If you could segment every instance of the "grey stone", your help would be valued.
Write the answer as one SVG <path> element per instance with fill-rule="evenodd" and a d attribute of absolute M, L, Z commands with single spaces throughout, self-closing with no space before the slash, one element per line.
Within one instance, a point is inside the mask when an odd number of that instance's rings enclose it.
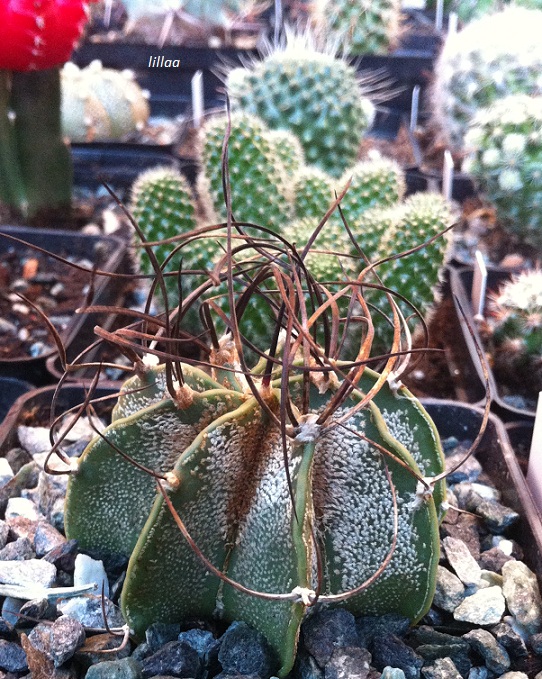
<path fill-rule="evenodd" d="M 456 620 L 468 622 L 482 626 L 498 624 L 501 620 L 505 610 L 505 600 L 501 588 L 496 586 L 480 589 L 472 595 L 465 598 L 455 610 L 453 616 Z"/>
<path fill-rule="evenodd" d="M 424 660 L 425 665 L 432 665 L 436 660 L 444 658 L 450 658 L 453 662 L 457 669 L 463 676 L 467 675 L 471 668 L 472 664 L 468 656 L 468 644 L 462 643 L 460 639 L 457 639 L 457 643 L 449 642 L 445 644 L 423 644 L 417 647 L 416 651 Z"/>
<path fill-rule="evenodd" d="M 325 666 L 325 679 L 366 679 L 368 675 L 371 658 L 371 654 L 365 649 L 357 647 L 336 647 L 331 657 Z"/>
<path fill-rule="evenodd" d="M 52 621 L 56 619 L 57 613 L 56 606 L 45 598 L 27 601 L 21 607 L 19 613 L 21 617 L 15 627 L 28 626 L 28 619 L 41 620 L 48 620 Z"/>
<path fill-rule="evenodd" d="M 437 569 L 436 589 L 433 601 L 433 604 L 446 611 L 453 612 L 465 597 L 465 587 L 459 578 L 444 567 L 439 565 Z"/>
<path fill-rule="evenodd" d="M 85 679 L 142 679 L 143 676 L 140 664 L 131 657 L 112 661 L 105 661 L 91 666 L 85 675 Z"/>
<path fill-rule="evenodd" d="M 103 628 L 104 624 L 101 600 L 100 596 L 88 596 L 84 597 L 74 597 L 58 601 L 57 606 L 61 613 L 77 619 L 84 627 Z M 109 599 L 105 599 L 105 609 L 108 623 L 111 628 L 121 627 L 125 624 L 120 611 Z"/>
<path fill-rule="evenodd" d="M 423 664 L 423 659 L 409 646 L 401 639 L 395 635 L 389 634 L 385 634 L 374 638 L 373 642 L 372 659 L 372 665 L 382 672 L 384 667 L 389 666 L 399 668 L 403 670 L 407 679 L 417 679 L 420 675 L 420 669 Z"/>
<path fill-rule="evenodd" d="M 485 500 L 476 505 L 475 512 L 484 519 L 486 525 L 491 532 L 500 534 L 516 522 L 519 518 L 519 514 L 513 510 L 495 501 L 489 501 Z"/>
<path fill-rule="evenodd" d="M 43 560 L 47 561 L 55 565 L 60 570 L 70 572 L 74 570 L 78 547 L 76 540 L 72 539 L 57 546 L 43 556 Z"/>
<path fill-rule="evenodd" d="M 76 620 L 66 616 L 62 616 L 55 621 L 52 625 L 47 625 L 43 623 L 38 624 L 31 632 L 28 636 L 28 638 L 33 647 L 39 650 L 52 660 L 55 668 L 58 668 L 74 655 L 77 650 L 84 644 L 86 636 L 83 626 Z"/>
<path fill-rule="evenodd" d="M 400 668 L 396 668 L 388 666 L 383 669 L 381 676 L 381 679 L 405 679 L 405 673 Z"/>
<path fill-rule="evenodd" d="M 500 644 L 507 650 L 511 657 L 516 659 L 526 657 L 528 656 L 528 650 L 524 640 L 509 624 L 502 622 L 494 627 L 490 630 Z"/>
<path fill-rule="evenodd" d="M 232 673 L 249 674 L 253 673 L 263 676 L 270 674 L 272 665 L 272 651 L 263 635 L 245 623 L 237 621 L 232 623 L 222 636 L 218 659 L 222 666 L 223 670 Z"/>
<path fill-rule="evenodd" d="M 209 669 L 219 669 L 218 660 L 218 655 L 221 644 L 220 640 L 215 638 L 213 634 L 208 630 L 196 629 L 192 629 L 182 632 L 178 636 L 178 640 L 183 641 L 190 645 L 198 654 L 202 662 Z"/>
<path fill-rule="evenodd" d="M 25 652 L 18 643 L 8 641 L 4 639 L 0 639 L 0 668 L 7 671 L 7 672 L 20 673 L 28 671 L 28 665 Z"/>
<path fill-rule="evenodd" d="M 9 525 L 3 520 L 0 520 L 0 549 L 4 548 L 7 542 L 10 531 Z"/>
<path fill-rule="evenodd" d="M 2 617 L 0 617 L 0 638 L 4 638 L 10 640 L 15 640 L 16 636 L 15 629 L 14 625 L 10 623 Z"/>
<path fill-rule="evenodd" d="M 140 661 L 150 656 L 153 652 L 150 647 L 150 646 L 147 642 L 143 642 L 138 645 L 134 650 L 131 657 Z"/>
<path fill-rule="evenodd" d="M 502 571 L 502 566 L 508 561 L 513 560 L 512 556 L 507 555 L 497 547 L 492 548 L 482 552 L 478 561 L 478 563 L 482 569 L 489 570 L 500 574 Z"/>
<path fill-rule="evenodd" d="M 142 676 L 145 678 L 152 677 L 161 674 L 170 674 L 176 677 L 187 678 L 198 677 L 201 670 L 201 662 L 196 651 L 184 641 L 173 641 L 167 643 L 155 653 L 141 661 Z"/>
<path fill-rule="evenodd" d="M 356 620 L 356 626 L 359 637 L 359 645 L 371 652 L 374 639 L 384 634 L 393 634 L 399 637 L 403 637 L 407 632 L 411 625 L 410 619 L 396 614 L 387 614 L 380 616 L 359 616 Z"/>
<path fill-rule="evenodd" d="M 477 667 L 473 667 L 469 672 L 467 679 L 488 679 L 489 675 L 489 670 L 484 666 Z"/>
<path fill-rule="evenodd" d="M 475 651 L 482 657 L 487 668 L 498 675 L 507 671 L 511 666 L 510 658 L 506 650 L 499 644 L 495 638 L 489 631 L 482 629 L 475 629 L 463 635 L 463 638 L 468 641 L 474 651 Z"/>
<path fill-rule="evenodd" d="M 529 633 L 533 634 L 539 631 L 542 623 L 542 602 L 536 576 L 522 561 L 510 561 L 503 565 L 502 569 L 503 581 L 503 591 L 506 601 L 509 610 L 515 618 Z"/>
<path fill-rule="evenodd" d="M 34 548 L 37 556 L 41 558 L 54 549 L 57 549 L 67 542 L 64 536 L 50 524 L 44 521 L 40 521 L 37 526 L 34 538 Z"/>
<path fill-rule="evenodd" d="M 32 543 L 28 538 L 24 537 L 25 538 L 18 538 L 12 542 L 8 542 L 3 549 L 0 550 L 0 561 L 18 561 L 34 559 L 36 556 Z"/>
<path fill-rule="evenodd" d="M 458 484 L 467 481 L 474 481 L 478 479 L 482 471 L 482 467 L 478 461 L 474 456 L 471 456 L 462 463 L 460 467 L 450 474 L 447 478 L 447 482 L 451 485 Z M 458 452 L 446 457 L 446 469 L 451 470 L 461 462 L 465 456 L 466 451 L 460 449 Z"/>
<path fill-rule="evenodd" d="M 180 624 L 172 623 L 171 624 L 158 622 L 150 625 L 145 634 L 147 643 L 150 650 L 151 654 L 159 650 L 165 644 L 172 641 L 177 641 L 180 631 Z"/>
<path fill-rule="evenodd" d="M 0 561 L 0 581 L 1 583 L 36 587 L 34 586 L 50 587 L 53 585 L 56 575 L 56 569 L 54 565 L 45 561 L 36 559 L 30 559 L 21 561 Z"/>
<path fill-rule="evenodd" d="M 464 641 L 459 637 L 438 631 L 427 625 L 421 625 L 412 629 L 408 636 L 407 641 L 414 646 L 418 646 L 423 644 L 430 645 L 448 645 L 452 644 L 456 645 L 459 644 L 466 654 L 470 648 L 468 642 Z"/>
<path fill-rule="evenodd" d="M 441 658 L 436 660 L 432 665 L 424 666 L 422 670 L 422 674 L 425 679 L 462 679 L 462 677 L 454 663 L 450 658 Z"/>
<path fill-rule="evenodd" d="M 448 561 L 460 580 L 467 586 L 476 586 L 480 580 L 481 570 L 478 564 L 470 552 L 467 546 L 462 540 L 451 537 L 445 537 L 442 542 L 445 553 Z"/>
<path fill-rule="evenodd" d="M 20 619 L 19 613 L 21 608 L 25 603 L 25 600 L 12 597 L 5 597 L 2 606 L 2 617 L 5 621 L 11 625 L 16 626 Z"/>
<path fill-rule="evenodd" d="M 354 616 L 344 609 L 322 609 L 313 615 L 303 624 L 302 631 L 305 648 L 314 657 L 321 668 L 328 662 L 337 646 L 342 647 L 359 646 L 359 639 Z"/>
<path fill-rule="evenodd" d="M 318 664 L 312 655 L 311 655 L 301 646 L 298 650 L 295 667 L 295 676 L 299 679 L 324 679 L 324 671 Z"/>
<path fill-rule="evenodd" d="M 529 644 L 535 654 L 542 656 L 542 633 L 537 633 L 529 636 Z"/>
<path fill-rule="evenodd" d="M 107 575 L 101 560 L 96 560 L 85 554 L 78 554 L 75 560 L 75 565 L 73 577 L 74 579 L 74 586 L 79 586 L 93 583 L 97 585 L 96 591 L 101 594 L 103 592 L 104 597 L 109 597 L 109 585 Z"/>

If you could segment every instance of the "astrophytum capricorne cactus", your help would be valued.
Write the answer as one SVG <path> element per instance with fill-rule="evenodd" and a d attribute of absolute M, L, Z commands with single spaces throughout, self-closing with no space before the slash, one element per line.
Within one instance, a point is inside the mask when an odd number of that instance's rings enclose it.
<path fill-rule="evenodd" d="M 109 427 L 87 447 L 73 472 L 67 494 L 65 524 L 67 537 L 77 539 L 81 548 L 103 553 L 120 553 L 130 558 L 121 600 L 124 617 L 139 639 L 152 622 L 218 617 L 227 621 L 243 619 L 264 634 L 275 652 L 277 675 L 285 676 L 293 665 L 301 622 L 308 607 L 318 602 L 343 606 L 358 614 L 398 613 L 416 621 L 425 614 L 432 600 L 439 554 L 438 525 L 444 502 L 443 460 L 436 429 L 419 402 L 396 381 L 404 358 L 395 355 L 398 337 L 380 374 L 363 366 L 370 350 L 371 320 L 355 364 L 338 363 L 335 333 L 320 332 L 316 324 L 343 294 L 352 292 L 368 314 L 359 291 L 364 275 L 331 292 L 302 266 L 302 257 L 282 237 L 271 235 L 267 242 L 247 237 L 247 249 L 256 248 L 266 263 L 249 273 L 257 282 L 270 272 L 277 328 L 271 346 L 254 368 L 248 369 L 243 353 L 245 338 L 240 335 L 234 314 L 227 319 L 228 333 L 216 340 L 200 367 L 172 360 L 138 360 L 137 373 L 124 384 Z M 324 301 L 316 310 L 304 295 L 295 296 L 297 283 Z M 333 311 L 330 324 L 336 329 L 340 313 Z M 226 256 L 227 282 L 233 275 Z M 223 246 L 231 253 L 231 239 Z M 166 355 L 151 346 L 148 351 Z M 314 338 L 324 336 L 320 346 Z"/>

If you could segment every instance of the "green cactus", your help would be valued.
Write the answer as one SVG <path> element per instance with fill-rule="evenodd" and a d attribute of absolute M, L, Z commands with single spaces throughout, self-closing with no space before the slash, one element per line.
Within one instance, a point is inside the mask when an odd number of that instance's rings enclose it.
<path fill-rule="evenodd" d="M 289 39 L 285 47 L 274 50 L 263 59 L 244 69 L 237 68 L 230 72 L 226 83 L 233 110 L 240 110 L 259 117 L 272 129 L 285 129 L 294 133 L 298 138 L 304 150 L 306 162 L 317 167 L 337 178 L 357 160 L 361 140 L 373 122 L 374 106 L 361 88 L 355 69 L 332 54 L 316 51 L 305 37 L 297 36 Z"/>
<path fill-rule="evenodd" d="M 264 123 L 254 116 L 239 113 L 231 116 L 231 133 L 228 149 L 228 161 L 231 184 L 231 200 L 233 215 L 236 220 L 260 224 L 277 232 L 292 216 L 292 195 L 288 171 L 276 149 L 276 136 L 270 135 Z M 224 138 L 228 123 L 226 116 L 218 116 L 207 121 L 202 132 L 203 136 L 201 158 L 203 167 L 198 179 L 200 194 L 209 214 L 209 222 L 225 221 L 227 215 L 222 183 L 222 154 Z M 290 157 L 295 158 L 297 149 L 292 145 Z"/>
<path fill-rule="evenodd" d="M 513 276 L 510 280 L 503 284 L 497 292 L 489 295 L 488 312 L 486 329 L 494 361 L 494 370 L 497 377 L 505 383 L 511 384 L 534 399 L 542 387 L 542 270 L 536 269 Z"/>
<path fill-rule="evenodd" d="M 100 61 L 94 61 L 82 70 L 72 63 L 65 64 L 62 70 L 62 129 L 65 136 L 74 142 L 113 140 L 120 139 L 144 127 L 148 119 L 150 112 L 147 93 L 141 89 L 135 80 L 132 72 L 103 68 Z"/>
<path fill-rule="evenodd" d="M 483 17 L 470 23 L 457 34 L 448 36 L 442 51 L 436 63 L 432 99 L 432 108 L 434 120 L 444 139 L 454 151 L 462 151 L 468 126 L 477 111 L 511 94 L 521 94 L 536 95 L 542 93 L 542 44 L 540 37 L 542 30 L 542 11 L 511 6 L 500 12 Z"/>
<path fill-rule="evenodd" d="M 373 262 L 413 248 L 429 240 L 452 225 L 452 213 L 449 205 L 439 194 L 417 193 L 406 199 L 404 203 L 389 208 L 369 210 L 350 226 L 365 255 Z M 446 238 L 439 238 L 422 249 L 408 256 L 389 261 L 375 268 L 383 284 L 404 296 L 422 312 L 424 317 L 435 301 L 435 290 L 438 285 L 440 273 L 446 257 L 447 243 Z M 393 328 L 385 317 L 392 318 L 392 311 L 383 293 L 378 291 L 367 292 L 367 299 L 387 315 L 374 314 L 375 346 L 381 352 L 389 351 L 393 340 Z M 396 300 L 405 317 L 412 315 L 412 307 Z M 373 283 L 377 281 L 372 277 L 368 277 L 366 282 Z M 411 332 L 415 326 L 409 323 Z"/>
<path fill-rule="evenodd" d="M 465 144 L 470 154 L 463 166 L 475 179 L 488 200 L 495 205 L 499 219 L 509 232 L 540 250 L 542 246 L 542 97 L 533 97 L 517 94 L 493 103 L 488 109 L 482 109 L 474 118 L 465 139 Z"/>
<path fill-rule="evenodd" d="M 323 0 L 319 3 L 314 3 L 314 20 L 319 30 L 336 38 L 341 46 L 341 50 L 350 55 L 375 54 L 387 54 L 397 41 L 400 32 L 401 10 L 401 3 L 396 0 L 381 0 L 377 2 L 366 2 L 362 0 Z"/>
<path fill-rule="evenodd" d="M 348 420 L 348 427 L 315 428 L 316 414 L 339 386 L 332 381 L 327 391 L 311 387 L 311 413 L 304 416 L 286 452 L 293 488 L 296 516 L 289 497 L 280 431 L 253 396 L 223 388 L 204 375 L 193 375 L 187 367 L 184 386 L 178 390 L 175 401 L 155 392 L 164 366 L 155 368 L 125 384 L 123 409 L 103 435 L 88 446 L 70 482 L 66 502 L 66 533 L 84 548 L 131 555 L 121 602 L 126 621 L 139 637 L 151 622 L 220 615 L 226 620 L 244 619 L 262 632 L 275 650 L 279 676 L 286 676 L 293 663 L 300 623 L 311 598 L 315 535 L 323 552 L 325 581 L 319 598 L 355 588 L 376 571 L 389 553 L 393 532 L 393 505 L 386 465 L 392 478 L 398 503 L 398 541 L 388 566 L 371 587 L 342 603 L 355 613 L 396 612 L 416 620 L 424 614 L 432 600 L 438 556 L 437 508 L 444 498 L 442 482 L 435 489 L 435 498 L 419 498 L 417 475 L 430 476 L 441 472 L 443 463 L 435 429 L 418 402 L 402 387 L 397 395 L 385 386 L 371 402 Z M 250 595 L 208 573 L 182 536 L 162 495 L 156 492 L 154 479 L 112 452 L 111 443 L 141 464 L 168 475 L 168 498 L 206 558 L 232 580 L 254 590 L 288 596 L 271 601 Z M 279 384 L 261 393 L 272 412 L 279 412 Z M 374 386 L 379 375 L 366 370 L 359 388 L 364 392 Z M 385 457 L 357 432 L 392 453 Z M 139 409 L 145 388 L 154 389 L 145 407 Z M 290 379 L 290 390 L 294 394 L 299 377 Z M 355 406 L 361 392 L 342 406 Z"/>

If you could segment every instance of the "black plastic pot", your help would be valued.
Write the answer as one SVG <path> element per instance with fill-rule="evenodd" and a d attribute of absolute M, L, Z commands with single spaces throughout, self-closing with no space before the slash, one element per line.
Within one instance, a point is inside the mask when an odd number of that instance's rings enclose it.
<path fill-rule="evenodd" d="M 33 250 L 27 245 L 23 245 L 2 236 L 2 234 L 11 235 L 21 239 L 30 245 L 34 245 L 54 253 L 63 253 L 74 257 L 87 259 L 98 265 L 99 269 L 110 272 L 126 273 L 128 265 L 126 246 L 122 240 L 109 236 L 92 236 L 69 231 L 3 226 L 0 229 L 0 252 L 11 250 L 22 253 Z M 46 368 L 46 361 L 58 353 L 55 349 L 36 357 L 20 356 L 0 360 L 0 376 L 14 377 L 39 385 L 50 383 L 52 379 Z M 125 285 L 117 279 L 107 277 L 97 276 L 95 284 L 94 304 L 115 305 L 121 304 L 125 293 Z M 62 334 L 63 341 L 67 347 L 68 355 L 72 357 L 73 351 L 69 346 L 70 340 L 77 336 L 78 330 L 86 315 L 73 315 L 72 320 Z M 98 314 L 94 315 L 94 323 L 105 322 L 103 316 Z"/>
<path fill-rule="evenodd" d="M 471 298 L 474 273 L 472 268 L 468 267 L 450 270 L 450 284 L 452 293 L 458 301 L 467 317 L 473 330 L 471 334 L 462 315 L 458 312 L 457 334 L 449 341 L 455 343 L 455 351 L 461 352 L 463 363 L 455 362 L 454 371 L 458 377 L 458 397 L 464 398 L 471 403 L 476 403 L 484 399 L 485 389 L 485 381 L 483 371 L 476 350 L 476 345 L 483 347 L 472 313 Z M 521 408 L 508 402 L 491 369 L 489 369 L 489 381 L 492 397 L 492 409 L 506 422 L 514 420 L 534 420 L 535 414 L 534 409 Z M 497 290 L 501 283 L 508 279 L 512 272 L 504 269 L 488 269 L 487 291 Z"/>
<path fill-rule="evenodd" d="M 0 377 L 0 423 L 3 421 L 12 406 L 19 397 L 29 391 L 35 388 L 32 384 L 15 378 L 5 377 Z"/>

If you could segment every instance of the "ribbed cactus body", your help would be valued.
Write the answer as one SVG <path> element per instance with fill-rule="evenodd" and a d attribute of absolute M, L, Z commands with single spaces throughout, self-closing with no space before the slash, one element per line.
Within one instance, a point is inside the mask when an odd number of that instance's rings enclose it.
<path fill-rule="evenodd" d="M 515 276 L 504 284 L 489 300 L 487 324 L 494 357 L 494 368 L 497 376 L 502 376 L 504 381 L 520 387 L 522 391 L 527 392 L 534 398 L 537 393 L 542 390 L 542 270 L 532 270 Z"/>
<path fill-rule="evenodd" d="M 400 28 L 401 10 L 401 3 L 396 0 L 380 0 L 373 2 L 362 0 L 322 0 L 317 11 L 316 20 L 319 29 L 334 36 L 339 42 L 343 51 L 351 55 L 374 54 L 386 54 L 398 38 Z"/>
<path fill-rule="evenodd" d="M 62 122 L 63 134 L 71 140 L 76 142 L 110 140 L 120 139 L 144 126 L 150 114 L 147 94 L 140 88 L 131 72 L 103 68 L 99 61 L 94 61 L 88 66 L 82 69 L 71 63 L 65 65 L 62 71 Z"/>
<path fill-rule="evenodd" d="M 457 34 L 448 36 L 436 65 L 432 101 L 433 116 L 443 136 L 453 149 L 459 151 L 464 150 L 464 138 L 469 124 L 477 111 L 511 94 L 521 93 L 531 95 L 542 94 L 542 43 L 539 38 L 542 33 L 542 11 L 509 6 L 504 10 L 471 22 Z"/>
<path fill-rule="evenodd" d="M 228 162 L 231 190 L 231 206 L 235 220 L 255 223 L 277 231 L 292 217 L 292 196 L 288 171 L 276 150 L 276 141 L 262 121 L 255 117 L 241 113 L 232 115 L 228 152 Z M 199 178 L 200 195 L 207 203 L 211 221 L 226 220 L 227 213 L 222 181 L 222 155 L 224 139 L 228 124 L 226 117 L 219 116 L 207 121 L 204 127 L 201 153 L 202 169 Z M 291 157 L 296 155 L 293 147 Z"/>
<path fill-rule="evenodd" d="M 496 206 L 499 219 L 508 231 L 538 249 L 542 249 L 542 97 L 530 97 L 526 95 L 512 95 L 480 111 L 472 122 L 465 140 L 466 147 L 470 152 L 465 168 L 473 175 L 486 197 Z"/>
<path fill-rule="evenodd" d="M 300 625 L 314 586 L 316 539 L 322 556 L 322 597 L 354 589 L 375 573 L 390 554 L 394 533 L 394 495 L 397 503 L 397 542 L 388 565 L 370 587 L 341 603 L 356 614 L 400 613 L 416 621 L 426 612 L 433 596 L 438 555 L 438 512 L 445 493 L 442 482 L 436 485 L 433 497 L 421 497 L 415 474 L 427 477 L 441 473 L 443 461 L 435 428 L 418 402 L 402 387 L 397 394 L 384 387 L 370 403 L 348 420 L 348 427 L 314 428 L 310 415 L 302 420 L 297 438 L 283 446 L 280 428 L 267 416 L 253 396 L 188 379 L 193 388 L 182 387 L 175 402 L 165 397 L 133 413 L 128 403 L 127 417 L 118 417 L 85 451 L 67 493 L 66 534 L 87 549 L 131 554 L 121 604 L 127 622 L 139 637 L 150 624 L 219 615 L 226 620 L 243 619 L 265 635 L 275 652 L 278 676 L 286 676 L 293 664 Z M 180 531 L 162 495 L 155 492 L 155 481 L 144 472 L 129 465 L 107 445 L 108 439 L 139 461 L 177 480 L 165 491 L 188 532 L 206 559 L 233 581 L 259 593 L 292 595 L 278 600 L 267 600 L 234 588 L 206 570 Z M 357 392 L 343 407 L 353 406 L 379 377 L 366 369 Z M 311 411 L 316 413 L 331 396 L 337 384 L 328 391 L 310 388 Z M 276 384 L 261 393 L 271 410 L 279 411 L 280 391 Z M 157 367 L 143 378 L 152 387 L 163 368 Z M 293 377 L 288 386 L 294 397 L 300 381 Z M 294 505 L 287 484 L 286 465 L 291 479 Z M 123 399 L 129 402 L 133 391 L 128 383 Z M 375 444 L 385 447 L 392 456 L 383 456 Z"/>
<path fill-rule="evenodd" d="M 147 241 L 153 242 L 171 238 L 194 230 L 197 225 L 193 195 L 187 181 L 179 171 L 165 167 L 151 168 L 139 176 L 132 188 L 131 212 Z M 199 240 L 184 248 L 167 263 L 164 272 L 173 272 L 180 268 L 187 269 L 203 269 L 212 267 L 213 260 L 217 253 L 218 247 L 213 237 Z M 178 281 L 176 276 L 170 276 L 165 279 L 170 303 L 176 306 L 179 302 Z M 176 243 L 170 243 L 151 247 L 161 266 L 175 247 Z M 144 273 L 152 275 L 154 271 L 149 254 L 141 247 L 138 251 L 140 264 Z M 134 242 L 139 243 L 137 237 Z"/>
<path fill-rule="evenodd" d="M 316 166 L 335 177 L 339 177 L 345 169 L 357 160 L 361 140 L 373 121 L 374 107 L 368 98 L 364 96 L 358 83 L 355 69 L 332 55 L 318 52 L 303 44 L 301 40 L 292 39 L 284 49 L 278 49 L 246 69 L 235 69 L 228 80 L 227 85 L 233 109 L 259 116 L 270 128 L 289 130 L 297 136 L 304 150 L 306 162 Z"/>

